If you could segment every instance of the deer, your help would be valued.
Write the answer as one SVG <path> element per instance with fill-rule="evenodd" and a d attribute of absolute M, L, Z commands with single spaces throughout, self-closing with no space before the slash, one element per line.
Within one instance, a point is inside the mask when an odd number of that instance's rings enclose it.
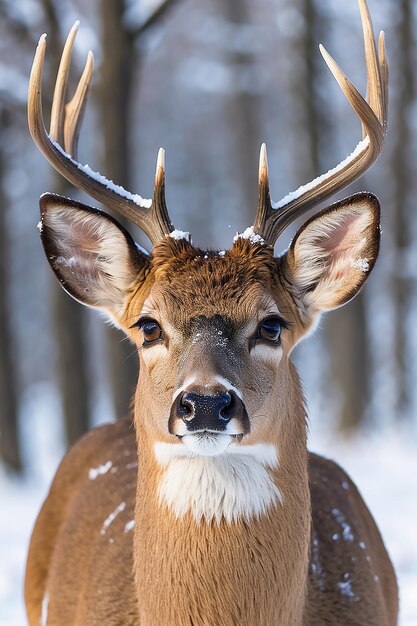
<path fill-rule="evenodd" d="M 47 260 L 65 291 L 81 303 L 105 313 L 136 346 L 140 364 L 133 415 L 90 431 L 65 455 L 35 524 L 28 554 L 25 583 L 25 601 L 30 626 L 349 626 L 392 626 L 398 623 L 398 591 L 395 573 L 377 526 L 353 481 L 335 462 L 307 451 L 307 411 L 299 378 L 290 358 L 294 346 L 315 327 L 322 313 L 343 306 L 359 292 L 375 264 L 380 242 L 380 205 L 372 193 L 358 192 L 315 213 L 299 229 L 286 251 L 274 257 L 274 247 L 280 235 L 293 221 L 361 176 L 382 152 L 386 132 L 388 68 L 383 31 L 376 42 L 367 3 L 358 0 L 364 35 L 367 94 L 365 100 L 323 46 L 320 52 L 361 123 L 364 132 L 355 150 L 335 168 L 277 202 L 271 201 L 266 146 L 260 150 L 257 209 L 253 225 L 237 235 L 226 252 L 195 248 L 190 235 L 173 227 L 165 201 L 165 151 L 159 150 L 152 200 L 135 195 L 81 164 L 76 155 L 80 126 L 93 71 L 93 58 L 90 52 L 73 98 L 67 103 L 67 83 L 77 24 L 71 30 L 61 58 L 52 106 L 50 132 L 46 131 L 42 109 L 42 74 L 46 50 L 46 35 L 40 37 L 29 81 L 28 116 L 31 137 L 48 161 L 72 184 L 140 228 L 153 244 L 150 253 L 137 246 L 128 232 L 110 214 L 49 192 L 41 196 L 39 229 Z"/>

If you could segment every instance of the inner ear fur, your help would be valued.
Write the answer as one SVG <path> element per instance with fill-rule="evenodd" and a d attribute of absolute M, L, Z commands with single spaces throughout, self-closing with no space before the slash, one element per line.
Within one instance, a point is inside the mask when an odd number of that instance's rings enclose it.
<path fill-rule="evenodd" d="M 358 193 L 332 205 L 311 218 L 300 228 L 283 260 L 284 273 L 291 284 L 297 301 L 306 309 L 315 313 L 336 308 L 346 303 L 357 294 L 373 268 L 379 251 L 380 235 L 380 206 L 377 197 L 368 193 Z"/>
<path fill-rule="evenodd" d="M 105 310 L 117 321 L 125 308 L 128 295 L 146 275 L 150 259 L 138 249 L 131 236 L 115 219 L 99 210 L 55 194 L 43 194 L 40 200 L 41 219 L 40 226 L 41 238 L 48 261 L 63 287 L 70 295 L 83 304 Z"/>

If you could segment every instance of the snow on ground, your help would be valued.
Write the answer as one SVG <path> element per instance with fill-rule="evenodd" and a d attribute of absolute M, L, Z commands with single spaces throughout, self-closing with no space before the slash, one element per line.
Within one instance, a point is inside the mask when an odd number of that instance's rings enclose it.
<path fill-rule="evenodd" d="M 416 530 L 417 508 L 417 442 L 401 432 L 390 431 L 378 436 L 359 436 L 341 444 L 334 436 L 324 436 L 318 432 L 313 432 L 310 447 L 338 461 L 352 476 L 365 498 L 379 525 L 398 574 L 401 594 L 401 611 L 400 626 L 415 626 L 417 622 L 417 535 Z M 24 565 L 31 529 L 42 501 L 46 494 L 50 478 L 56 466 L 56 456 L 48 464 L 48 471 L 34 472 L 31 477 L 24 480 L 12 479 L 0 470 L 0 626 L 26 626 L 23 604 L 23 583 Z"/>

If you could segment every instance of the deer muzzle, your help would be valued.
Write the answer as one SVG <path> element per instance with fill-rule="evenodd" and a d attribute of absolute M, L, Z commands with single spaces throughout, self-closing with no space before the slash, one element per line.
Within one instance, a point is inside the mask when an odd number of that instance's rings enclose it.
<path fill-rule="evenodd" d="M 208 388 L 204 385 L 204 388 L 187 388 L 177 395 L 172 405 L 168 425 L 169 432 L 181 438 L 187 435 L 228 435 L 234 438 L 241 438 L 250 431 L 250 425 L 248 415 L 244 404 L 242 400 L 233 389 L 227 389 L 218 387 Z"/>

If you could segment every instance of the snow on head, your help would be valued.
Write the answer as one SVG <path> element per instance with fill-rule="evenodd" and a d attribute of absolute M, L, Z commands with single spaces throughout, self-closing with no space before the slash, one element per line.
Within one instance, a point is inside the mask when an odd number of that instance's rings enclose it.
<path fill-rule="evenodd" d="M 169 234 L 169 236 L 175 240 L 179 240 L 184 239 L 188 241 L 191 241 L 191 236 L 189 232 L 183 231 L 176 229 Z"/>
<path fill-rule="evenodd" d="M 259 244 L 264 245 L 265 243 L 264 239 L 258 234 L 255 233 L 254 230 L 253 226 L 246 228 L 244 232 L 242 233 L 238 233 L 234 236 L 233 241 L 234 244 L 238 239 L 244 239 L 249 240 L 251 244 Z"/>

